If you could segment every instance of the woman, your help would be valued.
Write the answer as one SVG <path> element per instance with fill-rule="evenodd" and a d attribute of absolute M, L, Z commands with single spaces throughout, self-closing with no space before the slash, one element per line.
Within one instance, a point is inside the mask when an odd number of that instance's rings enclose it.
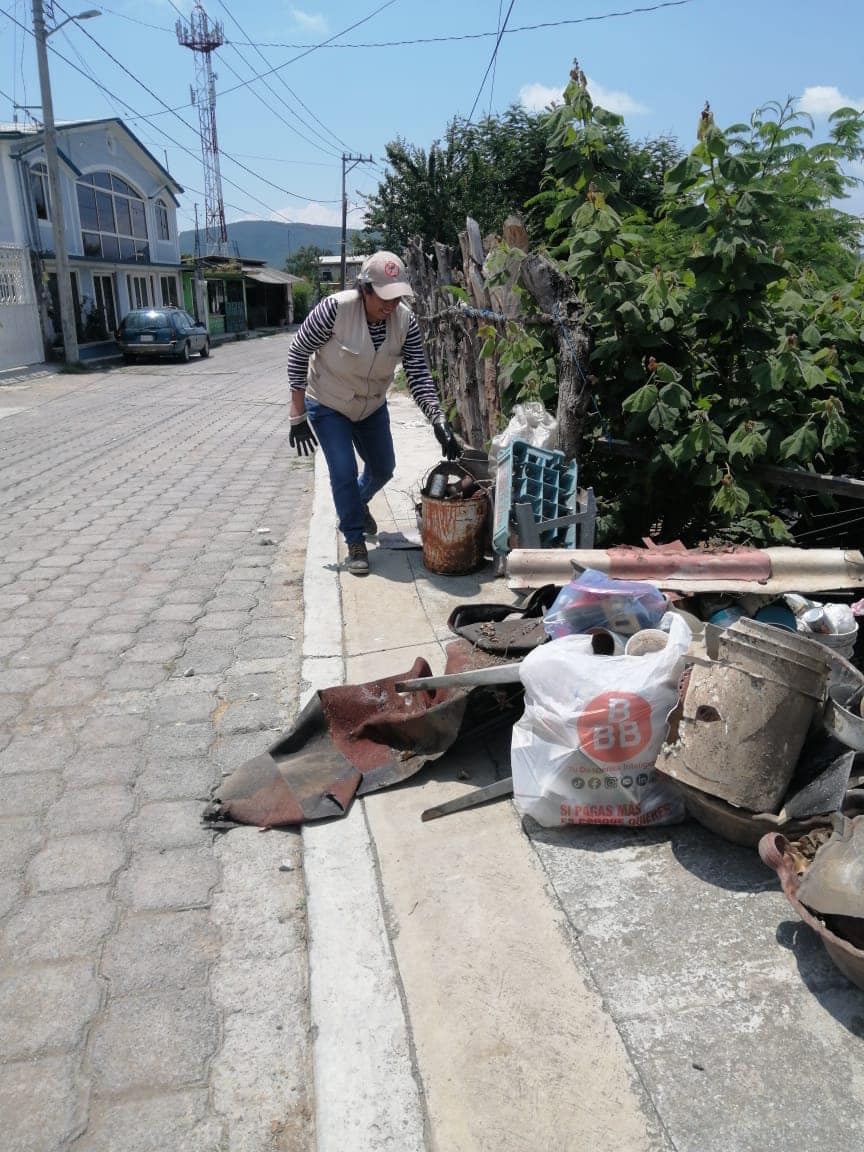
<path fill-rule="evenodd" d="M 404 299 L 413 295 L 403 262 L 395 254 L 382 250 L 364 260 L 354 287 L 322 299 L 299 328 L 289 351 L 288 372 L 291 392 L 289 444 L 301 455 L 310 455 L 320 442 L 328 466 L 333 497 L 339 521 L 349 551 L 345 569 L 358 577 L 369 573 L 369 561 L 364 535 L 378 531 L 367 505 L 394 475 L 395 457 L 386 397 L 399 362 L 403 365 L 413 399 L 432 424 L 434 434 L 448 459 L 457 459 L 462 449 L 445 417 L 427 365 L 417 321 Z M 365 467 L 359 477 L 355 449 Z"/>

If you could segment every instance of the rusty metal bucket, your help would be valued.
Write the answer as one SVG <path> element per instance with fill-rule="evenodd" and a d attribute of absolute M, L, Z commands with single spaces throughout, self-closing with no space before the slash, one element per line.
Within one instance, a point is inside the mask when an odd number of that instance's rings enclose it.
<path fill-rule="evenodd" d="M 459 499 L 439 499 L 426 495 L 421 495 L 422 519 L 423 563 L 428 570 L 437 574 L 452 575 L 468 574 L 483 567 L 489 501 L 486 491 L 480 490 L 473 495 Z"/>

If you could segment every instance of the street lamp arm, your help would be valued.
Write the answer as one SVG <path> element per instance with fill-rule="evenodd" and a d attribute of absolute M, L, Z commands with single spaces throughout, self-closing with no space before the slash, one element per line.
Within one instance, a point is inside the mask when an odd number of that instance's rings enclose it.
<path fill-rule="evenodd" d="M 45 36 L 46 41 L 53 34 L 61 29 L 70 22 L 94 18 L 102 15 L 101 10 L 90 9 L 76 15 L 67 17 L 57 25 L 50 29 L 46 29 Z"/>

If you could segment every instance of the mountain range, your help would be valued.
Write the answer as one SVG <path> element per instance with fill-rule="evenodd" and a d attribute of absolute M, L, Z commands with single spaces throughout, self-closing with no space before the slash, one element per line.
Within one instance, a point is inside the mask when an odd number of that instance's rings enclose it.
<path fill-rule="evenodd" d="M 271 267 L 283 269 L 287 258 L 301 247 L 315 246 L 334 255 L 340 254 L 341 230 L 336 226 L 276 222 L 272 221 L 242 221 L 228 224 L 229 254 L 245 258 L 262 259 Z M 195 255 L 195 233 L 193 229 L 179 233 L 180 252 Z M 352 237 L 358 234 L 355 230 L 349 230 L 347 236 L 347 250 L 351 251 Z"/>

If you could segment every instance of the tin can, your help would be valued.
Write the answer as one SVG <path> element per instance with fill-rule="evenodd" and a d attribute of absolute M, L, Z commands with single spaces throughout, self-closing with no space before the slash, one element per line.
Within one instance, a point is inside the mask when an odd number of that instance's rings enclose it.
<path fill-rule="evenodd" d="M 442 473 L 436 473 L 430 479 L 426 495 L 433 499 L 440 499 L 444 496 L 447 485 L 447 476 Z"/>
<path fill-rule="evenodd" d="M 805 625 L 808 631 L 815 634 L 831 634 L 831 626 L 822 607 L 814 607 L 804 612 L 800 618 Z"/>

